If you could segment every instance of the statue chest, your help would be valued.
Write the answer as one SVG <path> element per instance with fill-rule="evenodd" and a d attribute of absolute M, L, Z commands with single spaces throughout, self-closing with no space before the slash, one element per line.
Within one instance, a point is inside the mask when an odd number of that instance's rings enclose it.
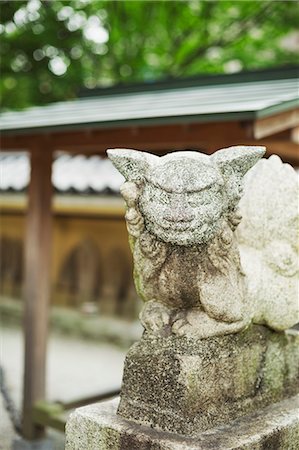
<path fill-rule="evenodd" d="M 166 258 L 160 269 L 157 279 L 157 284 L 156 288 L 159 301 L 172 306 L 188 308 L 198 306 L 200 305 L 199 284 L 204 265 L 203 260 L 203 256 L 198 248 L 178 247 L 170 248 Z"/>

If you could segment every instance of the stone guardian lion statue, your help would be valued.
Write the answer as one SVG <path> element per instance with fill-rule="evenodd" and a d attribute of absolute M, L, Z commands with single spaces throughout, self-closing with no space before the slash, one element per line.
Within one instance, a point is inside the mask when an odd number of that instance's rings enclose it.
<path fill-rule="evenodd" d="M 282 179 L 284 170 L 294 180 L 294 171 L 276 160 L 258 162 L 265 152 L 265 147 L 236 146 L 217 151 L 210 156 L 196 151 L 178 151 L 159 157 L 149 153 L 126 149 L 112 149 L 107 151 L 109 157 L 126 180 L 120 190 L 127 204 L 126 219 L 130 244 L 134 261 L 134 279 L 138 295 L 146 302 L 139 318 L 147 332 L 161 336 L 182 335 L 204 338 L 211 336 L 235 333 L 247 327 L 252 321 L 264 324 L 276 330 L 288 328 L 298 322 L 298 306 L 294 293 L 298 270 L 294 257 L 299 253 L 293 238 L 288 240 L 278 232 L 283 216 L 277 222 L 273 219 L 266 239 L 259 230 L 266 230 L 268 221 L 260 202 L 267 204 L 268 197 L 273 197 L 274 184 L 266 199 L 260 183 L 268 179 L 273 163 L 281 168 L 275 170 Z M 288 218 L 293 227 L 299 212 L 292 207 L 288 207 Z M 273 296 L 273 285 L 268 296 L 267 290 L 278 272 L 280 277 L 277 291 Z M 244 177 L 249 170 L 248 180 L 245 184 L 245 194 L 241 202 L 241 212 L 245 216 L 243 220 L 238 207 L 243 193 Z M 277 194 L 276 198 L 279 204 L 286 202 L 284 196 Z M 289 189 L 294 198 L 294 181 L 291 181 Z M 277 206 L 271 201 L 272 214 Z M 281 253 L 285 259 L 276 261 Z M 240 233 L 235 232 L 241 221 Z M 255 187 L 255 178 L 260 181 Z"/>

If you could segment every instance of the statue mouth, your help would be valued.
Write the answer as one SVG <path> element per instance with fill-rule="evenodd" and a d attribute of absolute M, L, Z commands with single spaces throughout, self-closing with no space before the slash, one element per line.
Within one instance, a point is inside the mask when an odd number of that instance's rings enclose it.
<path fill-rule="evenodd" d="M 169 222 L 159 223 L 155 221 L 154 223 L 153 221 L 154 226 L 157 226 L 162 228 L 165 230 L 169 230 L 177 232 L 193 231 L 194 229 L 195 228 L 191 227 L 191 222 L 179 222 L 174 224 Z"/>
<path fill-rule="evenodd" d="M 161 222 L 159 222 L 155 220 L 151 220 L 148 222 L 151 222 L 154 227 L 159 227 L 163 229 L 164 230 L 176 232 L 193 232 L 200 229 L 202 233 L 203 232 L 206 232 L 208 228 L 212 225 L 213 221 L 207 221 L 200 224 L 195 224 L 191 222 L 193 221 L 185 222 L 179 222 L 173 223 L 165 221 Z"/>

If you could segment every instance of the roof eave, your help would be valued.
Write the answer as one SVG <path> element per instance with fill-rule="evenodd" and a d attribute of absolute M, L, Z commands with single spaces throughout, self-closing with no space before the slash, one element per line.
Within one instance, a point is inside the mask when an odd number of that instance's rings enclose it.
<path fill-rule="evenodd" d="M 18 128 L 10 128 L 6 129 L 0 127 L 0 132 L 4 135 L 37 134 L 53 132 L 78 130 L 100 128 L 104 129 L 107 128 L 123 128 L 141 126 L 166 125 L 170 125 L 192 123 L 201 123 L 222 122 L 237 121 L 254 120 L 256 117 L 256 111 L 243 111 L 239 112 L 224 113 L 199 114 L 191 115 L 163 116 L 147 118 L 127 119 L 114 121 L 96 122 L 73 123 L 58 125 Z"/>
<path fill-rule="evenodd" d="M 262 109 L 255 112 L 255 117 L 258 118 L 262 118 L 269 117 L 275 115 L 279 113 L 285 112 L 293 109 L 299 107 L 299 95 L 298 98 L 293 99 L 288 101 L 281 102 Z"/>

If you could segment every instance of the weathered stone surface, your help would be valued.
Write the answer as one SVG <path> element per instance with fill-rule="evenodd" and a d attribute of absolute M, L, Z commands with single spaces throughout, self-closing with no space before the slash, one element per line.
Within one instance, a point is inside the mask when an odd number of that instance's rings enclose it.
<path fill-rule="evenodd" d="M 78 409 L 71 415 L 66 428 L 66 450 L 298 450 L 299 434 L 299 395 L 271 406 L 221 427 L 210 430 L 201 434 L 196 438 L 190 438 L 154 430 L 148 427 L 141 426 L 121 418 L 116 413 L 118 400 L 93 405 Z"/>
<path fill-rule="evenodd" d="M 242 193 L 243 176 L 264 154 L 266 148 L 238 146 L 220 150 L 211 156 L 196 152 L 176 152 L 160 157 L 151 154 L 125 149 L 108 150 L 108 156 L 127 180 L 120 191 L 127 203 L 126 219 L 134 261 L 134 276 L 137 292 L 146 303 L 141 316 L 141 322 L 147 331 L 162 336 L 170 334 L 195 336 L 196 338 L 234 333 L 243 329 L 251 322 L 252 312 L 246 297 L 245 279 L 240 263 L 239 252 L 234 231 L 240 220 L 237 209 Z"/>
<path fill-rule="evenodd" d="M 131 348 L 126 358 L 121 398 L 118 413 L 123 417 L 154 428 L 189 436 L 198 436 L 201 432 L 222 424 L 228 423 L 237 418 L 293 395 L 299 392 L 299 331 L 292 330 L 282 333 L 276 333 L 263 326 L 251 326 L 248 330 L 235 334 L 205 339 L 191 339 L 173 336 L 162 338 L 147 334 Z"/>
<path fill-rule="evenodd" d="M 247 294 L 248 303 L 252 304 L 254 322 L 267 325 L 276 330 L 283 330 L 299 322 L 299 294 L 298 290 L 299 260 L 298 256 L 299 248 L 299 240 L 298 175 L 289 164 L 284 164 L 277 155 L 272 155 L 268 160 L 262 159 L 247 174 L 244 179 L 244 193 L 240 203 L 240 211 L 243 219 L 236 231 L 240 249 L 242 266 L 246 275 L 248 287 Z"/>

